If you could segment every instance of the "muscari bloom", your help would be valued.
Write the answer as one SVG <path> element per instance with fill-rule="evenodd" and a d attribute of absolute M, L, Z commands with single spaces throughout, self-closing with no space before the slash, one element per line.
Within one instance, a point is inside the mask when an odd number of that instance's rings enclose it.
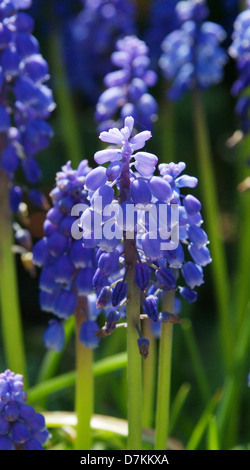
<path fill-rule="evenodd" d="M 53 205 L 47 213 L 44 223 L 44 237 L 35 244 L 33 251 L 33 263 L 41 269 L 39 284 L 40 292 L 40 305 L 42 310 L 52 315 L 48 328 L 44 336 L 44 343 L 47 348 L 61 351 L 64 346 L 64 330 L 63 323 L 67 318 L 75 313 L 76 309 L 80 308 L 85 317 L 85 322 L 80 333 L 80 340 L 88 347 L 97 347 L 99 340 L 94 334 L 98 328 L 96 322 L 99 311 L 96 306 L 96 297 L 91 283 L 97 267 L 97 262 L 92 249 L 83 247 L 78 235 L 74 236 L 74 223 L 78 228 L 79 211 L 83 211 L 89 204 L 87 197 L 87 191 L 83 188 L 90 169 L 87 161 L 83 160 L 76 170 L 72 169 L 70 162 L 63 166 L 61 171 L 56 174 L 56 185 L 52 190 L 50 194 Z"/>
<path fill-rule="evenodd" d="M 246 10 L 240 13 L 237 17 L 234 24 L 234 31 L 232 37 L 233 41 L 229 48 L 229 53 L 236 62 L 236 65 L 239 76 L 233 85 L 232 90 L 232 95 L 239 98 L 236 106 L 236 112 L 240 119 L 243 133 L 246 134 L 249 132 L 250 124 L 249 112 L 250 108 L 250 97 L 249 93 L 250 77 L 250 2 L 248 2 Z"/>
<path fill-rule="evenodd" d="M 188 0 L 179 2 L 175 8 L 181 24 L 179 28 L 167 35 L 162 44 L 163 53 L 160 58 L 159 63 L 161 69 L 164 76 L 171 84 L 168 94 L 170 99 L 175 100 L 179 99 L 184 93 L 192 89 L 197 88 L 202 90 L 207 88 L 214 84 L 218 84 L 223 78 L 224 67 L 228 59 L 226 52 L 220 44 L 225 39 L 226 34 L 222 26 L 213 22 L 207 20 L 209 12 L 205 0 Z"/>
<path fill-rule="evenodd" d="M 130 0 L 86 0 L 81 10 L 75 18 L 65 24 L 64 33 L 64 39 L 67 66 L 70 82 L 74 90 L 82 92 L 85 98 L 93 104 L 95 104 L 103 88 L 103 77 L 112 70 L 112 66 L 110 62 L 110 55 L 114 50 L 116 41 L 126 35 L 135 34 L 136 30 L 136 23 L 135 21 L 136 9 L 134 2 Z"/>
<path fill-rule="evenodd" d="M 16 180 L 17 173 L 21 169 L 26 181 L 25 190 L 29 199 L 34 203 L 40 205 L 44 200 L 38 190 L 34 188 L 42 175 L 35 156 L 49 145 L 53 132 L 47 120 L 55 107 L 51 89 L 44 83 L 49 79 L 48 65 L 40 53 L 38 41 L 32 33 L 34 28 L 34 22 L 30 15 L 20 10 L 28 9 L 31 5 L 31 0 L 6 0 L 0 4 L 0 143 L 1 151 L 0 166 L 9 179 L 10 193 L 10 206 L 13 212 L 16 213 L 22 200 L 24 189 Z"/>
<path fill-rule="evenodd" d="M 118 40 L 116 44 L 116 49 L 111 55 L 111 62 L 118 69 L 107 74 L 104 79 L 106 89 L 100 96 L 96 106 L 95 118 L 98 124 L 98 130 L 108 130 L 111 126 L 122 127 L 125 116 L 131 116 L 135 119 L 137 130 L 148 129 L 152 130 L 153 124 L 157 120 L 158 106 L 153 96 L 148 92 L 148 88 L 154 85 L 157 80 L 157 76 L 155 72 L 149 68 L 150 62 L 149 55 L 149 50 L 145 42 L 132 35 Z"/>
<path fill-rule="evenodd" d="M 183 188 L 195 188 L 198 182 L 197 178 L 182 173 L 187 165 L 183 162 L 158 165 L 159 175 L 155 174 L 158 161 L 157 155 L 141 150 L 151 135 L 150 130 L 134 134 L 134 117 L 128 116 L 124 121 L 123 129 L 114 128 L 100 133 L 100 140 L 111 144 L 107 149 L 96 152 L 94 158 L 99 166 L 88 173 L 85 184 L 90 205 L 82 214 L 80 224 L 82 231 L 82 240 L 85 247 L 97 245 L 97 267 L 93 280 L 93 286 L 97 295 L 97 305 L 103 307 L 109 304 L 111 299 L 114 307 L 110 315 L 122 311 L 126 316 L 127 277 L 128 267 L 124 256 L 125 242 L 131 235 L 134 241 L 135 283 L 141 292 L 141 311 L 155 324 L 164 321 L 179 322 L 177 313 L 161 312 L 160 302 L 163 292 L 175 291 L 177 295 L 191 303 L 197 299 L 196 288 L 204 283 L 203 268 L 212 261 L 208 247 L 209 241 L 206 233 L 202 227 L 201 202 L 191 194 L 182 195 Z M 173 217 L 171 210 L 175 206 L 179 217 Z M 140 341 L 142 351 L 146 342 Z"/>
<path fill-rule="evenodd" d="M 50 436 L 46 426 L 45 420 L 43 415 L 36 412 L 32 406 L 26 404 L 27 394 L 23 389 L 23 379 L 20 374 L 16 374 L 9 370 L 0 374 L 0 450 L 44 450 L 44 445 L 48 440 Z"/>

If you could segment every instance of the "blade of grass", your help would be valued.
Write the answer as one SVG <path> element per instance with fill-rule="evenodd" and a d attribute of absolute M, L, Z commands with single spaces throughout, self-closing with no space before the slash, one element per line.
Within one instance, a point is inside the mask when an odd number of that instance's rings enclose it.
<path fill-rule="evenodd" d="M 29 403 L 35 403 L 53 393 L 55 393 L 71 386 L 74 386 L 76 379 L 76 371 L 71 371 L 46 380 L 32 387 L 28 391 L 28 397 Z M 126 367 L 127 365 L 127 353 L 123 352 L 98 361 L 94 363 L 93 367 L 93 371 L 94 377 L 106 374 Z"/>
<path fill-rule="evenodd" d="M 250 329 L 250 308 L 248 308 L 248 314 L 245 320 L 241 326 L 241 330 L 239 335 L 236 348 L 234 354 L 232 354 L 234 367 L 231 373 L 226 376 L 223 395 L 219 408 L 217 416 L 218 422 L 219 435 L 221 443 L 229 447 L 237 444 L 236 440 L 239 421 L 239 412 L 241 391 L 242 387 L 247 386 L 247 377 L 244 378 L 244 374 L 246 362 L 249 355 Z"/>
<path fill-rule="evenodd" d="M 128 423 L 126 420 L 110 416 L 94 414 L 91 419 L 91 428 L 94 430 L 100 430 L 105 431 L 126 437 L 128 436 Z M 66 427 L 70 426 L 75 427 L 77 424 L 77 415 L 73 412 L 44 412 L 45 421 L 48 428 L 58 428 L 66 426 Z M 143 441 L 152 445 L 154 441 L 154 431 L 150 429 L 142 429 L 142 437 Z M 168 444 L 168 448 L 171 450 L 183 450 L 182 444 L 178 441 L 176 439 L 170 438 Z"/>
<path fill-rule="evenodd" d="M 244 182 L 245 178 L 249 177 L 249 167 L 247 164 L 247 159 L 249 158 L 250 136 L 245 136 L 238 145 L 238 152 L 237 154 L 239 170 L 239 175 L 240 183 L 238 187 L 238 202 L 239 224 L 238 251 L 238 257 L 237 255 L 238 264 L 236 271 L 235 294 L 236 301 L 237 323 L 238 327 L 240 327 L 247 313 L 247 304 L 249 300 L 250 278 L 249 274 L 250 258 L 249 239 L 250 241 L 250 219 L 249 215 L 250 199 L 250 189 L 244 189 Z"/>
<path fill-rule="evenodd" d="M 215 416 L 212 416 L 209 422 L 208 429 L 207 448 L 207 450 L 219 450 L 220 448 L 219 444 L 218 429 L 217 425 L 216 418 Z"/>
<path fill-rule="evenodd" d="M 185 319 L 181 324 L 181 326 L 186 344 L 190 357 L 198 386 L 200 391 L 201 396 L 203 399 L 204 403 L 207 403 L 211 394 L 209 383 L 205 371 L 200 355 L 198 347 L 194 334 L 191 321 L 189 319 Z"/>
<path fill-rule="evenodd" d="M 175 160 L 176 149 L 175 128 L 175 104 L 169 100 L 166 96 L 166 91 L 167 90 L 163 89 L 164 97 L 160 105 L 159 110 L 159 128 L 161 143 L 161 162 L 174 162 Z"/>
<path fill-rule="evenodd" d="M 194 428 L 192 433 L 185 447 L 185 450 L 197 450 L 197 449 L 206 430 L 210 420 L 215 408 L 219 402 L 219 401 L 221 397 L 221 391 L 217 391 L 214 395 L 210 400 L 207 406 L 201 416 L 198 422 Z"/>
<path fill-rule="evenodd" d="M 59 115 L 63 139 L 66 149 L 67 161 L 70 160 L 72 164 L 73 168 L 77 168 L 83 157 L 83 139 L 80 137 L 79 126 L 73 99 L 69 85 L 66 70 L 64 64 L 62 47 L 60 33 L 56 30 L 50 34 L 48 51 L 50 55 L 49 58 L 51 74 L 55 83 L 54 90 L 57 107 L 57 111 Z"/>
<path fill-rule="evenodd" d="M 171 433 L 179 417 L 187 399 L 189 393 L 191 389 L 190 384 L 183 383 L 177 393 L 175 397 L 171 406 L 170 420 L 169 431 Z"/>
<path fill-rule="evenodd" d="M 219 217 L 219 207 L 217 189 L 217 185 L 213 167 L 211 150 L 207 124 L 200 91 L 196 89 L 193 95 L 194 103 L 194 129 L 198 154 L 197 159 L 199 167 L 200 184 L 202 195 L 202 201 L 204 209 L 207 230 L 210 241 L 210 247 L 212 259 L 211 267 L 213 275 L 214 289 L 218 309 L 220 333 L 223 356 L 225 367 L 229 370 L 231 366 L 231 355 L 233 340 L 231 332 L 230 305 L 230 285 L 228 277 L 227 263 L 224 244 L 222 240 L 221 227 Z"/>

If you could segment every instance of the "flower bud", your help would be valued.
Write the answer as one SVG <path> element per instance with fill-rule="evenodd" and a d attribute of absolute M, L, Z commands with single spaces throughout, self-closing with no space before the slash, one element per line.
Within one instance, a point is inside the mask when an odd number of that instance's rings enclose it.
<path fill-rule="evenodd" d="M 126 296 L 128 290 L 128 286 L 126 282 L 120 281 L 115 285 L 112 295 L 112 304 L 113 306 L 117 306 Z"/>
<path fill-rule="evenodd" d="M 139 348 L 140 353 L 143 357 L 145 360 L 148 356 L 149 352 L 149 347 L 150 343 L 148 339 L 144 337 L 142 337 L 137 340 L 137 341 Z"/>
<path fill-rule="evenodd" d="M 152 321 L 157 322 L 158 320 L 158 299 L 157 297 L 153 295 L 149 295 L 144 301 L 143 304 L 143 308 L 145 312 Z"/>
<path fill-rule="evenodd" d="M 150 271 L 149 267 L 146 263 L 142 263 L 140 262 L 135 265 L 135 281 L 138 287 L 143 291 L 148 286 L 150 278 Z"/>
<path fill-rule="evenodd" d="M 172 290 L 176 289 L 176 282 L 172 269 L 164 267 L 160 267 L 155 273 L 156 276 L 160 283 L 168 289 L 166 290 Z"/>

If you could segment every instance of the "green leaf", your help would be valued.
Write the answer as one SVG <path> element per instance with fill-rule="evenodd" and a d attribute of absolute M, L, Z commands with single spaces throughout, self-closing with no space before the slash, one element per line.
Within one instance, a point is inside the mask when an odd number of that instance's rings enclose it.
<path fill-rule="evenodd" d="M 29 403 L 33 403 L 51 394 L 59 391 L 74 385 L 76 380 L 76 371 L 72 371 L 57 376 L 44 381 L 36 385 L 28 390 L 28 399 Z M 127 366 L 127 353 L 123 352 L 109 357 L 96 362 L 93 367 L 94 376 L 98 376 L 115 371 L 116 370 L 124 368 Z"/>

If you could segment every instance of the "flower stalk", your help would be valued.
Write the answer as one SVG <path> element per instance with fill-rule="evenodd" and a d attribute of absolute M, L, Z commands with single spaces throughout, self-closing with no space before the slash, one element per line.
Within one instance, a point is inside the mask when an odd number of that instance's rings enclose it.
<path fill-rule="evenodd" d="M 93 352 L 92 348 L 86 347 L 79 339 L 80 330 L 82 325 L 85 320 L 84 309 L 86 305 L 82 306 L 79 301 L 75 314 L 76 320 L 76 380 L 75 403 L 75 408 L 77 416 L 77 430 L 75 444 L 75 450 L 91 450 L 91 430 L 90 423 L 93 412 L 94 400 L 93 360 Z"/>
<path fill-rule="evenodd" d="M 126 311 L 127 315 L 127 352 L 128 356 L 127 373 L 128 418 L 128 437 L 127 444 L 128 450 L 141 450 L 142 428 L 142 372 L 141 355 L 139 354 L 137 341 L 138 337 L 138 329 L 140 326 L 140 291 L 135 283 L 135 266 L 136 262 L 135 249 L 135 238 L 131 239 L 127 238 L 127 234 L 124 230 L 124 250 L 125 264 L 127 272 L 127 284 L 128 286 Z M 121 202 L 126 201 L 130 190 L 129 163 L 129 158 L 124 154 L 124 163 L 121 178 Z"/>
<path fill-rule="evenodd" d="M 151 322 L 147 318 L 147 320 L 143 322 L 143 336 L 149 340 L 150 344 L 150 353 L 147 360 L 143 361 L 142 371 L 143 375 L 143 401 L 142 420 L 142 424 L 144 428 L 151 428 L 153 424 L 153 420 L 155 411 L 155 394 L 156 372 L 157 351 L 156 346 L 156 339 L 153 334 L 151 326 Z"/>
<path fill-rule="evenodd" d="M 167 322 L 162 324 L 159 351 L 158 375 L 157 392 L 156 423 L 155 450 L 165 450 L 167 447 L 167 442 L 169 430 L 169 420 L 170 400 L 171 378 L 172 348 L 173 325 Z M 174 309 L 174 300 L 175 294 L 173 290 L 164 295 L 163 302 L 163 308 L 168 312 L 173 313 Z"/>
<path fill-rule="evenodd" d="M 1 182 L 0 187 L 0 259 L 1 266 L 0 281 L 0 294 L 2 325 L 2 334 L 7 365 L 12 370 L 23 375 L 24 384 L 27 386 L 27 375 L 24 343 L 22 330 L 22 326 L 16 270 L 14 256 L 12 250 L 12 246 L 13 236 L 11 224 L 11 217 L 8 199 L 8 181 L 6 175 L 0 170 L 0 178 Z"/>
<path fill-rule="evenodd" d="M 128 439 L 127 444 L 128 450 L 141 450 L 142 426 L 142 372 L 141 355 L 139 354 L 137 341 L 138 337 L 137 327 L 140 323 L 140 292 L 134 282 L 134 268 L 132 264 L 127 278 L 128 286 L 127 319 L 127 348 L 128 360 L 127 367 L 128 419 Z M 127 255 L 129 258 L 129 253 L 131 249 L 127 246 Z"/>

